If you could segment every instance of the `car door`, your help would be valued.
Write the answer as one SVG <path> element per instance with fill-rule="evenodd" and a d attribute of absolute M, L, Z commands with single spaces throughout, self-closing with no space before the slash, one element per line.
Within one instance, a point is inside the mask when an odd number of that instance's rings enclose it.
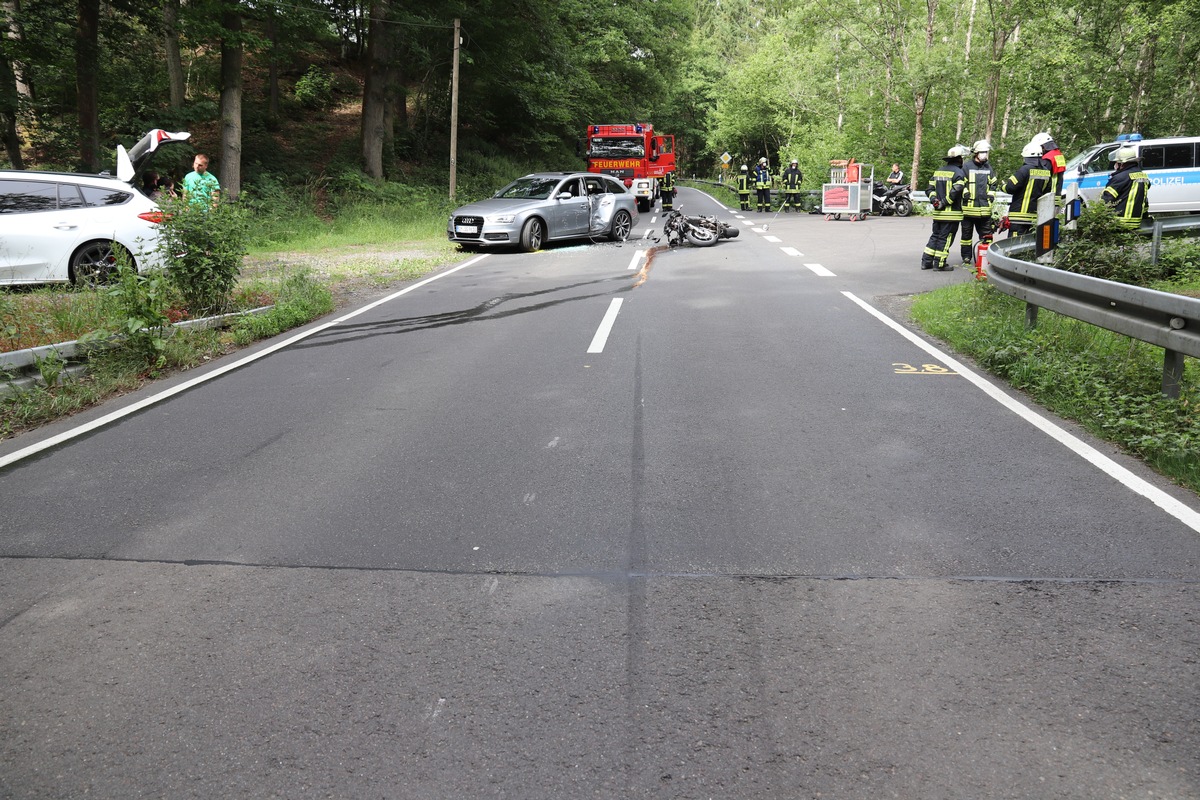
<path fill-rule="evenodd" d="M 71 239 L 64 240 L 64 232 L 55 226 L 58 219 L 58 184 L 53 181 L 0 179 L 0 283 L 25 283 L 52 280 L 51 270 L 54 263 L 65 259 L 64 246 L 69 254 Z"/>
<path fill-rule="evenodd" d="M 551 239 L 586 235 L 588 222 L 588 199 L 581 182 L 576 176 L 563 180 L 553 193 L 549 226 Z M 571 195 L 564 199 L 563 194 Z"/>

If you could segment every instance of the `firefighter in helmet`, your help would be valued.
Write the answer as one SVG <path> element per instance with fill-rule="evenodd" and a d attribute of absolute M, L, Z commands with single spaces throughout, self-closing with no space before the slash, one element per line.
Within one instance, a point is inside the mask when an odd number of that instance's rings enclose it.
<path fill-rule="evenodd" d="M 799 213 L 801 209 L 800 196 L 799 192 L 803 176 L 799 168 L 797 159 L 792 159 L 788 168 L 782 173 L 781 180 L 783 199 L 781 210 L 787 212 L 791 206 Z"/>
<path fill-rule="evenodd" d="M 1031 140 L 1031 144 L 1037 144 L 1041 149 L 1042 166 L 1050 171 L 1050 191 L 1054 192 L 1056 209 L 1061 209 L 1064 202 L 1063 193 L 1064 189 L 1063 180 L 1065 172 L 1066 160 L 1049 132 L 1043 132 L 1035 135 Z"/>
<path fill-rule="evenodd" d="M 923 253 L 921 269 L 949 270 L 948 258 L 954 235 L 963 219 L 962 200 L 965 184 L 963 160 L 971 151 L 963 145 L 956 145 L 948 150 L 943 167 L 935 170 L 928 183 L 927 194 L 933 210 L 932 232 Z"/>
<path fill-rule="evenodd" d="M 740 202 L 740 210 L 749 212 L 750 208 L 751 178 L 747 164 L 742 164 L 740 170 L 737 181 L 737 190 Z"/>
<path fill-rule="evenodd" d="M 1148 216 L 1150 182 L 1147 173 L 1140 169 L 1138 149 L 1125 144 L 1113 153 L 1114 168 L 1102 196 L 1103 201 L 1115 212 L 1122 226 L 1129 230 L 1136 230 Z"/>
<path fill-rule="evenodd" d="M 1023 163 L 1002 185 L 1003 191 L 1011 195 L 1008 217 L 1010 224 L 1010 237 L 1016 236 L 1029 232 L 1033 227 L 1037 219 L 1037 202 L 1041 196 L 1052 190 L 1052 171 L 1043 164 L 1041 145 L 1031 140 L 1022 150 Z"/>
<path fill-rule="evenodd" d="M 769 211 L 771 206 L 771 194 L 770 189 L 772 182 L 767 157 L 761 157 L 754 171 L 754 183 L 756 191 L 756 210 L 760 212 Z"/>
<path fill-rule="evenodd" d="M 664 213 L 673 210 L 673 201 L 676 190 L 674 170 L 664 173 L 660 184 L 661 202 L 661 208 Z"/>
<path fill-rule="evenodd" d="M 965 165 L 965 186 L 962 203 L 963 213 L 960 237 L 960 253 L 964 265 L 970 266 L 974 262 L 973 241 L 974 232 L 978 232 L 980 241 L 990 243 L 994 235 L 992 212 L 997 179 L 989 161 L 990 145 L 987 140 L 978 140 L 972 147 L 973 158 Z"/>

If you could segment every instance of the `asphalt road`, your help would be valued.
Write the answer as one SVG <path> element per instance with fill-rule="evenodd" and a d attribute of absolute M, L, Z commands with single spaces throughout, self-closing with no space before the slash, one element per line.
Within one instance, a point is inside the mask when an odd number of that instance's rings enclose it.
<path fill-rule="evenodd" d="M 745 215 L 741 237 L 712 247 L 657 250 L 652 238 L 475 257 L 389 296 L 0 446 L 0 638 L 0 797 L 1027 798 L 1200 798 L 1200 501 L 1001 387 L 894 319 L 907 295 L 971 276 L 919 270 L 927 220 L 824 221 L 819 215 Z M 678 206 L 734 218 L 701 193 L 683 189 Z M 654 234 L 658 220 L 644 214 L 635 235 Z"/>

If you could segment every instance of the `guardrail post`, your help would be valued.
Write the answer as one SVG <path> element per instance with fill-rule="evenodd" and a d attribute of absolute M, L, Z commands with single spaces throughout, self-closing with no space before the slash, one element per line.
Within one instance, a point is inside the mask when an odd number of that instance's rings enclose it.
<path fill-rule="evenodd" d="M 1158 265 L 1163 229 L 1163 221 L 1155 219 L 1153 223 L 1152 241 L 1151 250 L 1151 263 Z"/>
<path fill-rule="evenodd" d="M 1177 399 L 1180 395 L 1184 366 L 1184 354 L 1169 349 L 1165 349 L 1162 388 L 1162 394 L 1168 398 Z"/>
<path fill-rule="evenodd" d="M 1027 303 L 1025 311 L 1025 326 L 1027 330 L 1033 330 L 1037 325 L 1039 307 L 1031 303 Z"/>

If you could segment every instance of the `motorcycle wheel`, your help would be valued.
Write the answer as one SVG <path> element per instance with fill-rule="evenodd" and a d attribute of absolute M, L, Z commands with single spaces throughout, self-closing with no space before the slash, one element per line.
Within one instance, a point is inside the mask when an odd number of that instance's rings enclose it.
<path fill-rule="evenodd" d="M 898 198 L 895 202 L 895 212 L 898 217 L 905 217 L 910 216 L 913 210 L 911 201 L 907 198 Z"/>
<path fill-rule="evenodd" d="M 706 247 L 715 245 L 719 238 L 719 234 L 710 229 L 697 226 L 689 226 L 684 229 L 684 236 L 692 245 L 700 247 Z"/>

